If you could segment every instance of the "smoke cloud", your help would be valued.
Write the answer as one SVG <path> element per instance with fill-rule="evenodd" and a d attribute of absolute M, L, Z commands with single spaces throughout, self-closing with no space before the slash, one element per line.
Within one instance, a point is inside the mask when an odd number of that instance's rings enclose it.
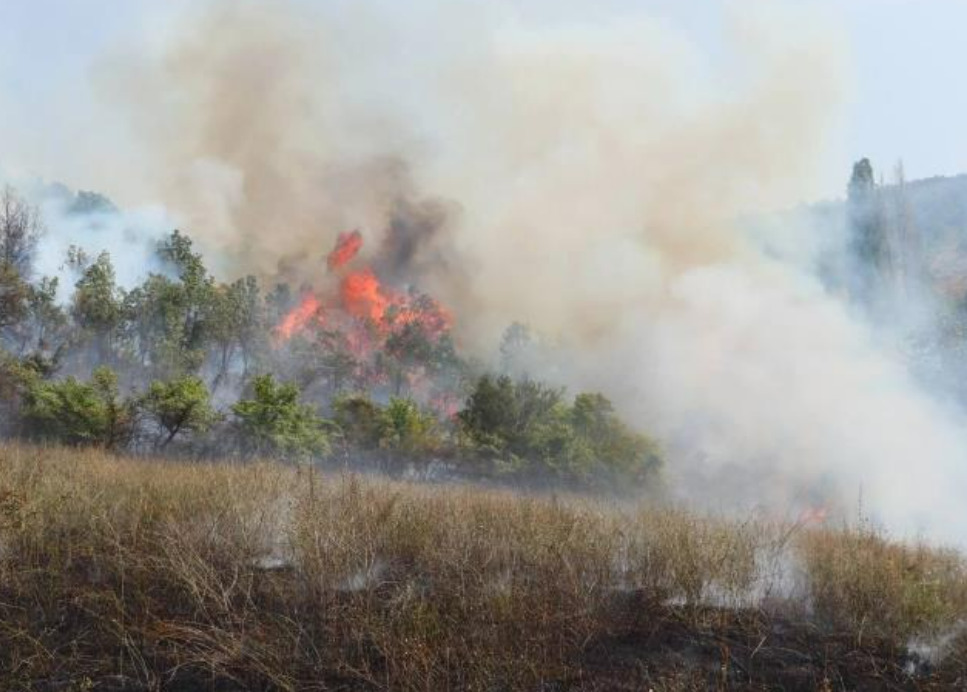
<path fill-rule="evenodd" d="M 684 497 L 721 506 L 830 501 L 848 509 L 862 493 L 865 509 L 897 531 L 954 539 L 967 523 L 956 492 L 967 468 L 967 453 L 958 416 L 920 388 L 871 331 L 809 274 L 812 238 L 783 239 L 784 258 L 767 252 L 739 221 L 746 213 L 791 205 L 811 194 L 845 88 L 846 48 L 834 27 L 783 4 L 734 3 L 725 59 L 713 63 L 691 40 L 661 17 L 630 10 L 580 21 L 536 20 L 508 3 L 325 3 L 208 0 L 181 17 L 162 38 L 107 55 L 96 67 L 95 86 L 104 104 L 128 129 L 117 137 L 139 155 L 135 171 L 127 157 L 107 155 L 104 174 L 122 199 L 163 203 L 203 245 L 220 272 L 324 283 L 326 255 L 340 233 L 359 228 L 367 240 L 362 252 L 397 283 L 416 283 L 452 308 L 463 347 L 486 353 L 506 325 L 516 319 L 551 337 L 567 357 L 552 372 L 572 387 L 604 388 L 642 428 L 658 432 L 672 452 L 671 480 Z"/>

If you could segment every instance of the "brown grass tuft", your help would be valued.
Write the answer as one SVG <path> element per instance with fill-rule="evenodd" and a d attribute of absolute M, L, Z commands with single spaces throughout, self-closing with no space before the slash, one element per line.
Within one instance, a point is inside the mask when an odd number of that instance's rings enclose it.
<path fill-rule="evenodd" d="M 0 446 L 0 689 L 280 690 L 365 689 L 408 690 L 673 689 L 804 680 L 815 687 L 850 673 L 852 651 L 892 652 L 892 663 L 876 666 L 877 675 L 902 674 L 905 642 L 956 627 L 967 609 L 967 582 L 963 557 L 953 552 L 893 543 L 867 528 L 791 532 L 790 527 L 698 516 L 674 509 L 612 507 L 599 500 L 526 496 L 477 488 L 417 485 L 351 475 L 331 476 L 280 465 L 183 464 L 121 459 L 93 451 Z M 782 564 L 797 564 L 805 587 L 794 593 L 783 588 Z"/>

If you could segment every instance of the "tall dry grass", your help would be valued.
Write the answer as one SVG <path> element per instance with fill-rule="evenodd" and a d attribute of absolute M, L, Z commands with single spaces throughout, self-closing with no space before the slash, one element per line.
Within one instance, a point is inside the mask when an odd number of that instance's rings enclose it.
<path fill-rule="evenodd" d="M 779 524 L 700 517 L 677 509 L 614 507 L 600 500 L 527 496 L 469 487 L 424 486 L 349 475 L 330 476 L 277 464 L 186 464 L 118 459 L 95 451 L 0 446 L 0 689 L 307 689 L 467 690 L 611 688 L 594 652 L 630 630 L 654 634 L 671 621 L 679 631 L 730 631 L 771 608 L 806 619 L 817 632 L 894 645 L 899 652 L 909 639 L 952 631 L 967 612 L 967 582 L 960 554 L 893 543 L 870 529 L 806 530 Z M 636 652 L 637 675 L 656 689 L 685 689 L 683 680 L 709 681 L 700 670 L 667 671 Z"/>

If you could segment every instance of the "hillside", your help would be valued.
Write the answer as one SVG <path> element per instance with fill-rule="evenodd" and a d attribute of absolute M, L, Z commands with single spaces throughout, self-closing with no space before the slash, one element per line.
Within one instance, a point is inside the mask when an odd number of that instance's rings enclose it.
<path fill-rule="evenodd" d="M 903 232 L 912 236 L 914 247 L 893 248 L 895 255 L 912 251 L 922 255 L 923 269 L 929 285 L 948 298 L 959 301 L 967 290 L 967 174 L 948 177 L 940 176 L 917 180 L 878 184 L 876 189 L 880 215 L 894 234 L 899 226 L 903 226 Z M 809 223 L 821 233 L 844 234 L 843 228 L 847 214 L 847 206 L 843 200 L 835 200 L 812 205 L 807 212 Z M 834 252 L 842 252 L 839 240 L 833 243 Z"/>
<path fill-rule="evenodd" d="M 928 253 L 926 258 L 930 276 L 941 291 L 955 300 L 962 300 L 967 292 L 967 174 L 953 177 L 939 177 L 910 182 L 907 188 L 913 226 L 922 234 L 924 246 Z"/>

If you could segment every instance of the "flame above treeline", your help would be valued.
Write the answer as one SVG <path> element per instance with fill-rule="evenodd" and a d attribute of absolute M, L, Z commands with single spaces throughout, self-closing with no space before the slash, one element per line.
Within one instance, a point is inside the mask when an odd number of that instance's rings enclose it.
<path fill-rule="evenodd" d="M 327 265 L 330 270 L 336 269 L 345 265 L 356 256 L 361 249 L 363 244 L 362 235 L 357 229 L 349 233 L 340 233 L 336 245 L 327 258 Z"/>
<path fill-rule="evenodd" d="M 384 283 L 369 265 L 351 269 L 363 245 L 363 235 L 357 230 L 339 235 L 335 246 L 329 254 L 326 263 L 329 272 L 339 275 L 338 290 L 332 295 L 321 294 L 315 290 L 305 290 L 299 303 L 282 318 L 275 330 L 278 345 L 283 345 L 294 337 L 313 329 L 331 329 L 346 333 L 355 356 L 363 357 L 391 336 L 407 328 L 416 329 L 430 341 L 437 341 L 450 330 L 452 320 L 449 312 L 434 299 L 413 290 L 401 290 Z"/>

